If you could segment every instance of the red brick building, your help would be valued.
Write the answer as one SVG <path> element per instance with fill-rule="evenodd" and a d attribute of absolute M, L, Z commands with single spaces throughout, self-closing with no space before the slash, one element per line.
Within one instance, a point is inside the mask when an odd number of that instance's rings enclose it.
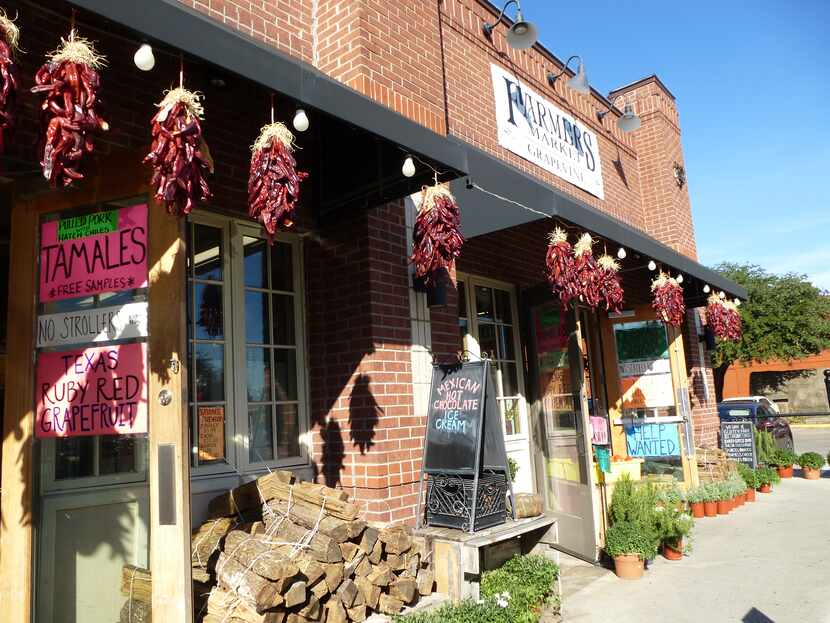
<path fill-rule="evenodd" d="M 23 48 L 17 134 L 4 159 L 3 200 L 11 268 L 4 350 L 5 379 L 0 596 L 13 621 L 111 621 L 120 605 L 115 589 L 95 598 L 81 579 L 91 563 L 109 583 L 125 562 L 151 567 L 173 597 L 153 596 L 159 620 L 187 620 L 191 526 L 203 520 L 210 497 L 271 468 L 285 468 L 348 492 L 373 520 L 415 521 L 432 359 L 451 362 L 462 349 L 495 360 L 508 452 L 519 464 L 516 489 L 544 493 L 548 511 L 578 518 L 563 523 L 563 547 L 592 559 L 602 538 L 603 506 L 591 445 L 628 453 L 623 419 L 645 417 L 669 424 L 680 443 L 670 456 L 646 456 L 646 473 L 695 483 L 694 448 L 716 443 L 715 394 L 697 312 L 707 285 L 739 297 L 746 293 L 698 264 L 675 97 L 657 76 L 645 77 L 605 95 L 568 88 L 562 61 L 540 42 L 525 50 L 512 49 L 504 38 L 509 19 L 485 38 L 481 25 L 495 21 L 498 10 L 483 0 L 400 1 L 358 0 L 209 0 L 115 3 L 98 0 L 9 1 L 5 10 L 18 16 Z M 56 303 L 37 296 L 38 241 L 44 223 L 77 214 L 149 203 L 149 287 L 131 292 L 131 303 L 148 302 L 148 434 L 45 439 L 34 436 L 36 318 L 100 307 L 108 297 Z M 39 63 L 68 31 L 71 19 L 109 60 L 101 75 L 110 131 L 100 137 L 76 192 L 49 190 L 37 169 L 38 98 L 28 92 Z M 186 87 L 205 93 L 204 134 L 215 164 L 211 201 L 178 222 L 149 197 L 148 170 L 140 164 L 149 144 L 149 120 L 164 91 L 177 81 L 181 66 Z M 288 123 L 303 108 L 310 122 L 308 132 L 296 132 L 298 168 L 306 171 L 297 226 L 270 248 L 246 208 L 250 146 L 269 117 L 273 100 L 275 117 Z M 556 224 L 567 229 L 572 242 L 585 231 L 595 236 L 594 253 L 626 251 L 622 264 L 625 310 L 615 315 L 584 308 L 561 314 L 542 276 L 548 235 Z M 465 244 L 443 307 L 429 307 L 426 294 L 414 288 L 408 259 L 420 187 L 437 179 L 448 184 L 460 203 Z M 682 274 L 688 312 L 685 327 L 664 329 L 650 308 L 650 260 L 672 275 Z M 503 107 L 523 109 L 512 139 L 546 136 L 530 155 L 512 147 Z M 145 40 L 155 49 L 156 65 L 149 73 L 135 68 L 132 54 Z M 616 123 L 629 105 L 640 119 L 640 129 L 625 134 Z M 542 344 L 551 331 L 572 337 L 550 351 Z M 406 155 L 414 156 L 416 175 L 406 178 L 400 170 Z M 637 360 L 642 334 L 658 343 Z M 65 346 L 38 343 L 38 358 Z M 627 357 L 647 371 L 633 376 Z M 72 567 L 74 574 L 61 580 L 55 570 Z M 167 390 L 173 402 L 156 401 Z"/>

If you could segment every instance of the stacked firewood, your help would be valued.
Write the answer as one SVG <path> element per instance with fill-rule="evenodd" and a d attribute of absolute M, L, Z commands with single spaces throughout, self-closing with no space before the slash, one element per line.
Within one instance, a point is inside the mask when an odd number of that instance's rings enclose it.
<path fill-rule="evenodd" d="M 433 579 L 426 542 L 404 526 L 385 526 L 360 519 L 358 506 L 350 502 L 345 492 L 312 483 L 294 482 L 290 472 L 274 472 L 210 501 L 209 510 L 213 518 L 203 524 L 193 535 L 193 579 L 212 586 L 203 613 L 203 623 L 304 623 L 308 621 L 325 621 L 329 623 L 362 622 L 375 611 L 394 615 L 420 597 L 432 593 Z"/>
<path fill-rule="evenodd" d="M 127 598 L 121 610 L 119 623 L 151 623 L 151 578 L 149 570 L 131 565 L 124 565 L 122 570 L 121 587 L 121 593 Z"/>
<path fill-rule="evenodd" d="M 734 461 L 730 461 L 726 453 L 722 450 L 718 448 L 696 448 L 696 456 L 699 478 L 701 483 L 717 482 L 724 481 L 737 472 L 737 468 Z"/>

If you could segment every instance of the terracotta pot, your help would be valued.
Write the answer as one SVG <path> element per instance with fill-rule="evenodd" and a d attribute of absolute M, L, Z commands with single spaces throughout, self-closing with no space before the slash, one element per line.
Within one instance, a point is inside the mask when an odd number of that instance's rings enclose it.
<path fill-rule="evenodd" d="M 756 499 L 755 494 L 755 489 L 751 488 L 748 488 L 745 493 L 746 498 L 747 502 L 752 502 L 754 503 Z"/>
<path fill-rule="evenodd" d="M 781 479 L 788 478 L 793 478 L 793 466 L 791 465 L 786 467 L 782 466 L 778 466 L 777 469 L 779 475 Z"/>
<path fill-rule="evenodd" d="M 706 517 L 714 517 L 718 515 L 717 508 L 717 501 L 704 501 L 704 511 Z"/>
<path fill-rule="evenodd" d="M 762 493 L 771 493 L 772 489 L 770 484 L 766 483 L 767 484 L 763 484 L 756 490 Z"/>
<path fill-rule="evenodd" d="M 820 479 L 821 475 L 821 469 L 815 469 L 807 467 L 802 467 L 803 475 L 805 479 L 812 480 L 816 480 Z"/>
<path fill-rule="evenodd" d="M 738 498 L 738 504 L 739 506 L 743 506 L 746 502 L 746 492 L 743 492 L 737 496 Z"/>
<path fill-rule="evenodd" d="M 644 570 L 644 563 L 638 554 L 629 554 L 614 557 L 615 573 L 619 578 L 629 580 L 637 580 L 642 577 Z"/>
<path fill-rule="evenodd" d="M 728 514 L 729 510 L 729 500 L 717 500 L 717 515 L 724 515 Z"/>
<path fill-rule="evenodd" d="M 662 548 L 664 557 L 668 560 L 675 561 L 682 560 L 683 554 L 682 550 L 683 548 L 683 542 L 681 538 L 676 544 L 664 543 Z"/>
<path fill-rule="evenodd" d="M 705 514 L 704 502 L 695 502 L 690 504 L 691 511 L 694 518 L 704 518 Z"/>

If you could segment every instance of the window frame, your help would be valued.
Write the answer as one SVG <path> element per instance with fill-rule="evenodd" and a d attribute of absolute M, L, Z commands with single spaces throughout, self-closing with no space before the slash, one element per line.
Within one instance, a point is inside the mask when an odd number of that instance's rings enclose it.
<path fill-rule="evenodd" d="M 457 271 L 456 276 L 456 281 L 462 281 L 465 285 L 464 291 L 467 316 L 467 333 L 463 339 L 464 348 L 475 358 L 481 358 L 481 349 L 479 341 L 479 321 L 475 312 L 475 288 L 478 286 L 505 291 L 510 299 L 512 321 L 510 325 L 513 331 L 513 345 L 515 356 L 515 360 L 504 360 L 515 362 L 517 377 L 517 392 L 516 397 L 496 398 L 499 405 L 505 400 L 518 400 L 520 433 L 507 435 L 503 409 L 499 410 L 506 442 L 525 440 L 529 439 L 527 393 L 524 370 L 524 352 L 521 345 L 520 326 L 517 291 L 514 285 L 508 283 Z M 492 321 L 491 325 L 498 326 L 498 322 Z M 493 359 L 494 367 L 497 360 Z"/>
<path fill-rule="evenodd" d="M 196 410 L 188 397 L 188 418 L 192 415 L 190 449 L 192 480 L 199 480 L 231 475 L 243 475 L 261 473 L 274 468 L 307 466 L 309 462 L 309 438 L 310 402 L 305 309 L 305 288 L 302 239 L 301 235 L 279 232 L 274 237 L 275 241 L 290 245 L 293 271 L 294 323 L 297 382 L 298 439 L 299 456 L 263 461 L 249 461 L 249 455 L 246 350 L 244 258 L 243 237 L 248 236 L 264 239 L 262 227 L 238 218 L 205 211 L 194 211 L 188 216 L 187 223 L 207 225 L 221 230 L 224 249 L 222 261 L 223 279 L 224 360 L 225 408 L 225 459 L 212 464 L 200 465 L 198 461 L 198 426 Z M 195 387 L 195 368 L 188 359 L 188 383 Z M 274 420 L 273 436 L 275 457 L 277 428 Z M 186 287 L 191 288 L 189 270 L 186 275 Z M 192 339 L 188 334 L 188 349 Z"/>

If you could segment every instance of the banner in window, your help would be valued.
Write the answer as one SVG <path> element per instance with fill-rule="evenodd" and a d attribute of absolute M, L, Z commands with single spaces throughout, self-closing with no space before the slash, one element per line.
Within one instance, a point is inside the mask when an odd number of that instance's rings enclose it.
<path fill-rule="evenodd" d="M 36 376 L 37 407 L 36 432 L 37 437 L 66 437 L 148 433 L 147 346 L 144 342 L 118 345 L 85 348 L 56 352 L 41 352 L 38 357 Z"/>
<path fill-rule="evenodd" d="M 666 330 L 662 323 L 657 320 L 614 324 L 614 332 L 624 409 L 632 409 L 674 407 L 674 396 Z"/>
<path fill-rule="evenodd" d="M 127 207 L 63 218 L 45 222 L 41 226 L 39 291 L 41 303 L 46 302 L 147 287 L 147 204 Z"/>

